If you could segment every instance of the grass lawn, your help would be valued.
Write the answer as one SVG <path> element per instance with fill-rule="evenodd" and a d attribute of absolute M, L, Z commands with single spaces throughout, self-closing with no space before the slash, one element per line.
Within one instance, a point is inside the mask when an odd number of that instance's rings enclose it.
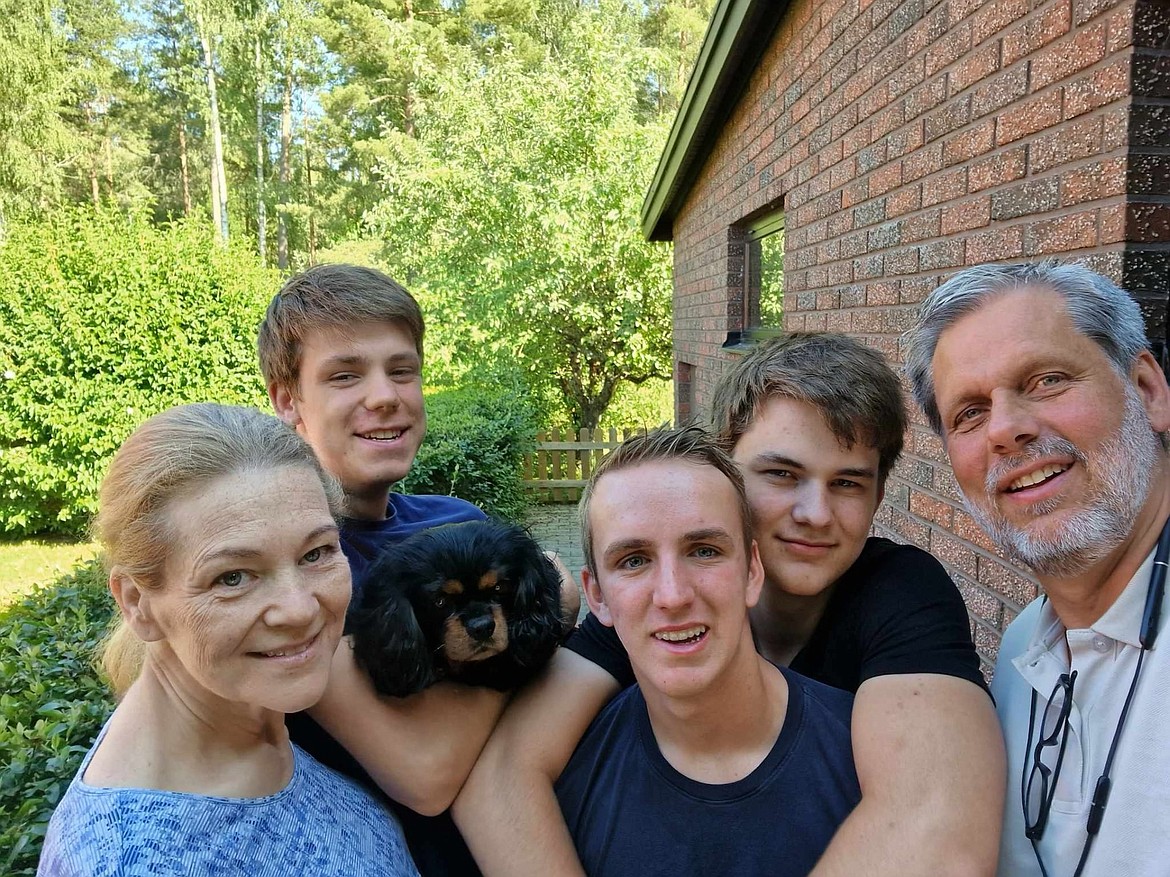
<path fill-rule="evenodd" d="M 47 539 L 31 539 L 17 542 L 0 542 L 0 607 L 4 606 L 31 590 L 34 585 L 50 581 L 69 571 L 79 562 L 94 557 L 97 552 L 97 544 Z"/>

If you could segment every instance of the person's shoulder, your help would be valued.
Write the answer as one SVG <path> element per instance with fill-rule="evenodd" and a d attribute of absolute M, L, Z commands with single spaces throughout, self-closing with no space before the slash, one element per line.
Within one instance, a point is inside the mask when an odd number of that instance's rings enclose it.
<path fill-rule="evenodd" d="M 789 685 L 790 692 L 795 689 L 800 696 L 804 698 L 806 710 L 818 711 L 838 721 L 843 721 L 847 728 L 850 721 L 854 697 L 851 692 L 825 684 L 785 667 L 778 667 Z"/>
<path fill-rule="evenodd" d="M 847 589 L 862 599 L 879 600 L 935 601 L 941 598 L 949 602 L 961 601 L 958 590 L 943 565 L 928 552 L 917 546 L 899 543 L 880 537 L 870 537 L 858 558 L 841 579 L 848 582 Z"/>
<path fill-rule="evenodd" d="M 390 517 L 400 526 L 414 525 L 419 529 L 443 524 L 483 520 L 487 517 L 483 511 L 473 504 L 457 497 L 442 495 L 392 493 L 389 498 Z"/>

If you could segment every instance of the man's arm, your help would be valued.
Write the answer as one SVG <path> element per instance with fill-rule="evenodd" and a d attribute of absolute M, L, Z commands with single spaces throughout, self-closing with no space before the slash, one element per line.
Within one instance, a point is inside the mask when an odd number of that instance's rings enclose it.
<path fill-rule="evenodd" d="M 453 817 L 485 877 L 585 877 L 552 788 L 593 718 L 619 690 L 619 685 L 609 673 L 582 656 L 562 647 L 543 674 L 515 697 L 492 735 L 453 808 Z"/>
<path fill-rule="evenodd" d="M 877 676 L 864 682 L 856 694 L 852 722 L 854 758 L 862 794 L 861 802 L 838 830 L 813 873 L 813 877 L 876 875 L 993 875 L 996 867 L 1004 799 L 1006 769 L 1003 743 L 993 707 L 987 693 L 968 680 L 935 674 Z"/>
<path fill-rule="evenodd" d="M 505 705 L 506 694 L 490 689 L 443 682 L 405 698 L 379 696 L 366 674 L 355 664 L 349 639 L 344 637 L 335 654 L 325 695 L 308 714 L 354 757 L 387 795 L 423 815 L 435 815 L 447 809 L 458 793 Z"/>

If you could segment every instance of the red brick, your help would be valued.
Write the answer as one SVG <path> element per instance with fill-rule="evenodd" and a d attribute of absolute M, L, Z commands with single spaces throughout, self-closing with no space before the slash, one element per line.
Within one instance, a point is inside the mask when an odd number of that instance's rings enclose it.
<path fill-rule="evenodd" d="M 901 162 L 893 162 L 873 172 L 869 178 L 869 197 L 876 197 L 889 191 L 902 184 L 902 167 Z"/>
<path fill-rule="evenodd" d="M 918 183 L 901 188 L 888 196 L 886 200 L 886 214 L 888 218 L 893 218 L 921 208 L 921 187 Z"/>
<path fill-rule="evenodd" d="M 975 161 L 968 166 L 968 188 L 973 193 L 993 186 L 997 186 L 1023 178 L 1026 171 L 1026 147 L 1022 145 L 1008 150 L 996 153 L 986 158 Z"/>
<path fill-rule="evenodd" d="M 941 219 L 941 234 L 945 236 L 986 226 L 990 221 L 990 197 L 982 197 L 951 206 L 943 208 Z"/>
<path fill-rule="evenodd" d="M 965 264 L 974 265 L 995 261 L 1017 258 L 1023 255 L 1023 228 L 1017 225 L 1012 227 L 994 228 L 984 233 L 969 236 L 965 239 L 966 249 Z"/>
<path fill-rule="evenodd" d="M 930 541 L 930 551 L 939 560 L 946 565 L 973 578 L 977 578 L 977 554 L 969 546 L 955 538 L 940 531 L 932 530 Z"/>
<path fill-rule="evenodd" d="M 915 490 L 911 490 L 909 496 L 909 508 L 911 513 L 927 521 L 941 526 L 949 530 L 952 526 L 953 507 L 947 503 Z"/>
<path fill-rule="evenodd" d="M 1127 99 L 1130 94 L 1130 65 L 1128 57 L 1122 57 L 1106 66 L 1067 83 L 1064 87 L 1064 115 L 1066 120 L 1114 102 Z"/>
<path fill-rule="evenodd" d="M 925 61 L 925 71 L 927 76 L 931 76 L 948 66 L 970 51 L 971 45 L 971 29 L 970 22 L 966 20 L 953 25 L 944 37 L 928 48 Z"/>
<path fill-rule="evenodd" d="M 1067 172 L 1060 177 L 1060 206 L 1068 206 L 1124 194 L 1126 190 L 1126 162 L 1122 157 L 1099 160 Z"/>
<path fill-rule="evenodd" d="M 1106 244 L 1121 243 L 1131 237 L 1127 232 L 1127 209 L 1123 201 L 1100 208 L 1098 212 L 1099 238 L 1099 243 Z"/>
<path fill-rule="evenodd" d="M 899 284 L 896 280 L 871 283 L 865 288 L 865 301 L 867 305 L 894 305 L 899 303 Z"/>
<path fill-rule="evenodd" d="M 973 85 L 987 78 L 999 69 L 1000 57 L 1000 48 L 998 40 L 978 49 L 964 57 L 950 73 L 950 94 L 954 96 Z"/>
<path fill-rule="evenodd" d="M 979 547 L 991 552 L 995 551 L 996 547 L 986 533 L 967 512 L 956 509 L 953 514 L 953 532 L 961 538 Z"/>
<path fill-rule="evenodd" d="M 994 119 L 989 119 L 948 139 L 944 144 L 944 166 L 949 167 L 959 163 L 966 162 L 991 150 L 994 145 L 996 124 Z"/>
<path fill-rule="evenodd" d="M 1045 11 L 1020 23 L 1005 34 L 1002 41 L 1003 51 L 1002 65 L 1008 67 L 1017 60 L 1056 40 L 1069 31 L 1071 25 L 1069 5 L 1065 1 L 1053 4 Z"/>
<path fill-rule="evenodd" d="M 1025 606 L 1035 598 L 1038 592 L 1035 582 L 1027 578 L 1005 561 L 986 557 L 979 557 L 977 580 L 983 585 L 1002 595 L 1020 607 Z"/>
<path fill-rule="evenodd" d="M 922 202 L 924 207 L 959 198 L 966 193 L 966 168 L 960 167 L 954 170 L 935 176 L 924 181 L 923 185 Z"/>
<path fill-rule="evenodd" d="M 1031 60 L 1031 90 L 1038 91 L 1102 60 L 1105 56 L 1106 31 L 1103 22 L 1075 32 L 1071 40 L 1064 40 L 1047 46 L 1042 53 Z"/>
<path fill-rule="evenodd" d="M 977 119 L 1000 109 L 1027 94 L 1027 63 L 1018 65 L 979 85 L 972 94 L 972 117 Z"/>
<path fill-rule="evenodd" d="M 988 625 L 998 629 L 1002 618 L 1004 604 L 1001 597 L 969 581 L 966 577 L 956 576 L 955 583 L 965 603 L 969 613 L 979 618 Z"/>
<path fill-rule="evenodd" d="M 1087 211 L 1067 216 L 1035 221 L 1026 227 L 1024 238 L 1024 248 L 1026 256 L 1042 256 L 1095 246 L 1098 241 L 1097 216 L 1095 211 Z"/>
<path fill-rule="evenodd" d="M 976 12 L 972 20 L 972 41 L 977 45 L 990 37 L 1000 34 L 1006 27 L 1020 18 L 1028 14 L 1030 4 L 1028 0 L 996 0 Z"/>
<path fill-rule="evenodd" d="M 1000 113 L 998 120 L 996 141 L 997 145 L 1003 145 L 1051 127 L 1060 122 L 1062 117 L 1062 96 L 1060 88 L 1028 101 L 1014 105 Z"/>
<path fill-rule="evenodd" d="M 912 243 L 939 236 L 941 229 L 941 210 L 937 208 L 922 212 L 906 219 L 901 222 L 901 235 L 903 243 Z"/>
<path fill-rule="evenodd" d="M 1030 173 L 1038 173 L 1083 158 L 1100 153 L 1103 146 L 1103 116 L 1087 116 L 1070 122 L 1057 129 L 1038 136 L 1030 145 L 1029 157 Z"/>

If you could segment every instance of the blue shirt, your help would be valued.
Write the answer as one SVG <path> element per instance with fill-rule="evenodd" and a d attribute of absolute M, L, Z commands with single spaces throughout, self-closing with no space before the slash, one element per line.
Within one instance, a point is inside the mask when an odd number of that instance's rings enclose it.
<path fill-rule="evenodd" d="M 104 727 L 50 820 L 37 874 L 46 877 L 178 877 L 198 874 L 207 877 L 342 877 L 417 877 L 401 829 L 393 815 L 358 784 L 327 769 L 294 745 L 294 774 L 286 787 L 274 795 L 257 798 L 228 798 L 161 790 L 89 786 L 81 779 L 105 733 Z"/>
<path fill-rule="evenodd" d="M 360 598 L 360 582 L 366 570 L 388 545 L 399 542 L 421 530 L 449 523 L 484 520 L 487 516 L 477 506 L 456 497 L 437 495 L 409 495 L 390 493 L 386 519 L 377 521 L 346 519 L 342 522 L 340 540 L 342 549 L 350 564 L 354 588 L 351 605 L 356 605 Z"/>
<path fill-rule="evenodd" d="M 741 781 L 715 785 L 698 782 L 676 771 L 661 753 L 654 736 L 644 698 L 636 685 L 614 699 L 592 724 L 554 787 L 585 872 L 592 877 L 640 877 L 647 874 L 715 874 L 802 877 L 812 870 L 837 829 L 861 798 L 853 761 L 850 734 L 852 696 L 779 667 L 788 683 L 788 709 L 776 743 L 760 765 Z"/>

